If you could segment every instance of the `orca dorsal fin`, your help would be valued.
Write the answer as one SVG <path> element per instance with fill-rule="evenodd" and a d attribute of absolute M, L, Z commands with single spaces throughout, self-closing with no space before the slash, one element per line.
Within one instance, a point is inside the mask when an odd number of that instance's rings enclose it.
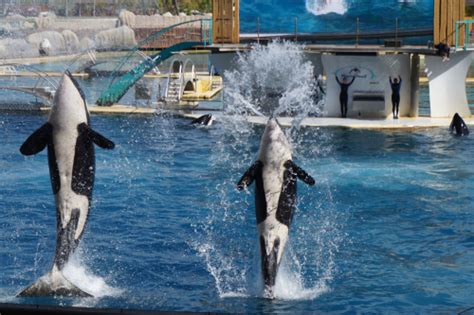
<path fill-rule="evenodd" d="M 100 147 L 104 149 L 114 149 L 115 145 L 114 142 L 113 142 L 97 132 L 90 128 L 90 126 L 85 123 L 81 123 L 78 127 L 78 130 L 80 133 L 85 132 L 91 141 Z"/>
<path fill-rule="evenodd" d="M 237 184 L 237 188 L 238 190 L 242 190 L 250 185 L 251 185 L 255 178 L 257 171 L 258 171 L 262 168 L 263 164 L 261 161 L 257 160 L 244 174 Z"/>
<path fill-rule="evenodd" d="M 28 156 L 36 154 L 42 151 L 51 140 L 53 126 L 48 122 L 47 122 L 29 136 L 20 148 L 20 152 L 24 155 Z"/>
<path fill-rule="evenodd" d="M 297 165 L 291 160 L 289 160 L 285 162 L 284 166 L 287 168 L 301 180 L 312 187 L 315 183 L 315 179 L 311 176 L 305 171 Z"/>

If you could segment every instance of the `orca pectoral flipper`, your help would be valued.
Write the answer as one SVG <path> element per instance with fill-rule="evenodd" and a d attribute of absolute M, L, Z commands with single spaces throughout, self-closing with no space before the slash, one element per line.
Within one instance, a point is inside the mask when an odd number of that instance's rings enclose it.
<path fill-rule="evenodd" d="M 286 167 L 290 170 L 301 180 L 307 184 L 311 186 L 315 184 L 315 182 L 314 178 L 301 168 L 292 161 L 288 160 L 284 165 Z"/>
<path fill-rule="evenodd" d="M 42 151 L 50 141 L 52 135 L 52 131 L 53 127 L 50 123 L 46 123 L 38 129 L 31 135 L 27 139 L 20 148 L 20 152 L 24 155 L 28 155 L 27 156 L 36 154 Z"/>
<path fill-rule="evenodd" d="M 104 149 L 113 149 L 115 146 L 114 142 L 113 142 L 97 132 L 91 129 L 87 124 L 83 123 L 81 123 L 78 127 L 79 132 L 86 132 L 88 136 L 95 144 Z"/>
<path fill-rule="evenodd" d="M 242 190 L 250 185 L 251 185 L 255 178 L 255 176 L 257 172 L 263 165 L 261 161 L 256 161 L 244 174 L 237 184 L 237 188 L 238 190 Z"/>
<path fill-rule="evenodd" d="M 91 129 L 90 132 L 91 132 L 92 140 L 95 144 L 104 149 L 114 149 L 115 145 L 114 142 L 113 142 L 102 135 L 98 133 Z"/>

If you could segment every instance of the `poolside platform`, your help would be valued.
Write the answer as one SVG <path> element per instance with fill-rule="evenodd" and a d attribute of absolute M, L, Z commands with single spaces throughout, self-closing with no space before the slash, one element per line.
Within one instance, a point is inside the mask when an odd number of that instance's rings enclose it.
<path fill-rule="evenodd" d="M 355 129 L 416 129 L 440 127 L 444 127 L 448 128 L 451 122 L 451 118 L 437 118 L 421 117 L 415 118 L 405 117 L 395 120 L 390 118 L 386 119 L 365 119 L 343 118 L 319 117 L 310 117 L 303 119 L 301 126 L 310 127 L 337 127 Z M 250 123 L 262 125 L 266 124 L 268 117 L 256 116 L 248 116 L 247 119 Z M 281 125 L 286 127 L 291 126 L 294 118 L 288 117 L 281 117 L 277 119 Z M 205 113 L 181 113 L 180 115 L 187 118 L 194 119 L 204 114 Z M 474 118 L 466 118 L 464 120 L 467 125 L 474 126 Z M 217 123 L 219 120 L 219 113 L 214 114 Z"/>
<path fill-rule="evenodd" d="M 441 127 L 448 128 L 451 122 L 451 118 L 411 117 L 402 117 L 396 120 L 391 118 L 383 119 L 367 119 L 347 118 L 325 117 L 307 117 L 302 120 L 301 126 L 310 127 L 337 127 L 355 129 L 417 129 Z M 212 114 L 217 123 L 221 120 L 227 118 L 223 112 L 215 110 L 190 110 L 168 109 L 148 107 L 140 107 L 125 105 L 114 105 L 112 106 L 89 106 L 89 113 L 97 115 L 157 115 L 161 113 L 166 113 L 188 119 L 194 119 L 206 114 Z M 34 111 L 48 113 L 52 107 L 42 106 L 44 107 L 28 108 L 23 109 L 17 108 L 0 109 L 0 111 L 26 111 L 30 112 Z M 253 124 L 262 125 L 266 124 L 268 117 L 260 116 L 246 116 L 247 121 Z M 294 118 L 290 117 L 279 117 L 278 120 L 282 126 L 291 126 Z M 474 126 L 474 117 L 465 117 L 464 120 L 467 125 Z"/>
<path fill-rule="evenodd" d="M 419 117 L 415 118 L 409 117 L 405 117 L 395 120 L 391 118 L 383 119 L 366 119 L 346 118 L 324 117 L 310 117 L 303 119 L 301 125 L 308 127 L 339 127 L 355 129 L 413 129 L 420 128 L 449 127 L 452 118 L 441 118 Z M 111 106 L 89 106 L 90 113 L 95 114 L 119 114 L 117 115 L 130 114 L 151 115 L 165 112 L 161 109 L 147 108 L 123 105 L 115 105 Z M 224 117 L 223 113 L 218 111 L 184 110 L 164 110 L 167 112 L 184 118 L 193 119 L 197 118 L 205 114 L 212 114 L 215 118 L 217 122 Z M 247 120 L 253 124 L 265 125 L 269 117 L 257 116 L 247 116 Z M 294 118 L 290 117 L 281 117 L 277 119 L 282 126 L 291 126 Z M 474 126 L 474 117 L 470 118 L 463 118 L 466 124 L 470 126 Z M 40 111 L 48 112 L 50 107 L 41 107 Z"/>
<path fill-rule="evenodd" d="M 122 115 L 127 114 L 132 114 L 151 115 L 156 113 L 157 109 L 153 108 L 143 107 L 139 107 L 124 105 L 114 105 L 112 106 L 89 106 L 88 109 L 91 114 L 118 114 Z M 51 109 L 51 107 L 40 107 L 39 110 L 43 112 L 49 112 Z"/>

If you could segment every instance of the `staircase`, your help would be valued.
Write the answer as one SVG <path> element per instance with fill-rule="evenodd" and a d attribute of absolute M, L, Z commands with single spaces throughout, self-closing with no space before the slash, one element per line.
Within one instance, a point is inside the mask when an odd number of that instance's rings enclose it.
<path fill-rule="evenodd" d="M 221 83 L 217 80 L 212 79 L 211 86 L 211 90 L 214 90 L 220 87 L 221 85 Z"/>
<path fill-rule="evenodd" d="M 180 75 L 179 78 L 175 79 L 169 79 L 169 81 L 165 98 L 165 102 L 168 103 L 176 103 L 180 101 L 182 95 L 181 94 L 181 89 L 182 83 L 181 85 L 182 80 Z"/>
<path fill-rule="evenodd" d="M 181 42 L 165 49 L 164 49 L 159 53 L 151 56 L 143 61 L 128 72 L 120 77 L 114 78 L 108 88 L 104 91 L 96 102 L 97 105 L 104 106 L 109 106 L 119 101 L 125 94 L 131 86 L 132 86 L 148 72 L 165 60 L 172 56 L 174 52 L 180 51 L 203 44 L 199 42 Z"/>

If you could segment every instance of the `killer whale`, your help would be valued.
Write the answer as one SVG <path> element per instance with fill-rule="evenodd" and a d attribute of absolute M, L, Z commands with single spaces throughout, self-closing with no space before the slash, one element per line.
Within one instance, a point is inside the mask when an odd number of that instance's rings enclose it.
<path fill-rule="evenodd" d="M 457 135 L 467 135 L 469 134 L 469 130 L 467 126 L 464 121 L 458 113 L 454 113 L 456 114 L 454 115 L 449 128 L 452 134 L 454 131 L 456 134 Z"/>
<path fill-rule="evenodd" d="M 105 149 L 114 149 L 114 143 L 93 130 L 90 125 L 90 119 L 84 94 L 82 90 L 70 73 L 66 72 L 62 77 L 58 88 L 55 94 L 53 105 L 47 122 L 32 134 L 21 146 L 20 151 L 23 155 L 34 155 L 47 148 L 51 183 L 56 205 L 57 231 L 55 255 L 51 271 L 41 277 L 33 284 L 20 292 L 17 296 L 92 296 L 78 288 L 64 277 L 61 271 L 77 247 L 84 231 L 92 201 L 92 193 L 95 174 L 95 157 L 94 144 Z"/>
<path fill-rule="evenodd" d="M 288 238 L 289 229 L 291 224 L 296 203 L 297 186 L 296 182 L 298 178 L 310 186 L 315 184 L 314 179 L 292 161 L 292 155 L 288 141 L 276 120 L 272 118 L 268 121 L 262 136 L 257 160 L 244 174 L 236 186 L 240 191 L 255 181 L 255 205 L 257 228 L 259 237 L 261 260 L 261 267 L 264 284 L 264 296 L 268 298 L 274 298 L 274 288 L 279 267 Z"/>
<path fill-rule="evenodd" d="M 205 114 L 191 121 L 191 124 L 201 125 L 205 126 L 209 126 L 212 125 L 213 120 L 213 116 L 210 114 Z"/>

